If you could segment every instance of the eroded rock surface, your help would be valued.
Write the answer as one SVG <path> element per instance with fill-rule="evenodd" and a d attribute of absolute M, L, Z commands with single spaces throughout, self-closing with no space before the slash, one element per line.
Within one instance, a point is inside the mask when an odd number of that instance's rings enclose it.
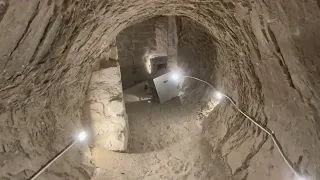
<path fill-rule="evenodd" d="M 212 71 L 206 71 L 208 76 L 214 75 L 215 79 L 210 80 L 223 92 L 231 96 L 241 108 L 260 122 L 276 132 L 278 139 L 289 158 L 302 173 L 312 180 L 319 179 L 320 149 L 320 139 L 319 134 L 320 84 L 319 35 L 320 29 L 319 2 L 315 0 L 303 1 L 296 0 L 288 1 L 255 0 L 251 1 L 246 0 L 232 1 L 223 0 L 213 1 L 167 1 L 153 0 L 119 1 L 92 0 L 88 1 L 15 0 L 5 1 L 1 0 L 0 5 L 0 105 L 0 179 L 27 179 L 44 164 L 71 141 L 72 136 L 82 125 L 82 110 L 92 71 L 97 67 L 101 55 L 110 49 L 109 46 L 118 33 L 128 25 L 159 15 L 175 15 L 186 16 L 204 26 L 217 42 L 216 68 Z M 280 156 L 270 139 L 231 107 L 227 102 L 222 102 L 212 113 L 205 125 L 205 134 L 213 149 L 220 154 L 229 165 L 235 179 L 266 179 L 292 179 L 292 173 Z M 93 172 L 89 160 L 90 156 L 83 152 L 84 145 L 79 145 L 52 166 L 40 178 L 45 179 L 89 179 Z"/>
<path fill-rule="evenodd" d="M 92 136 L 92 147 L 99 147 L 114 151 L 123 151 L 127 150 L 128 134 L 129 130 L 127 117 L 123 99 L 120 69 L 117 59 L 117 47 L 114 45 L 110 47 L 109 57 L 105 57 L 100 60 L 99 69 L 93 72 L 88 89 L 85 110 L 85 117 L 86 127 Z"/>

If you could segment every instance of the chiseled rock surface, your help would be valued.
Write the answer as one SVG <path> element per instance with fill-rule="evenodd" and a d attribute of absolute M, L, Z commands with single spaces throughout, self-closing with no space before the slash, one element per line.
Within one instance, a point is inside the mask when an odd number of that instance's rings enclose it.
<path fill-rule="evenodd" d="M 88 91 L 87 101 L 88 103 L 89 112 L 87 122 L 88 120 L 88 129 L 91 129 L 93 142 L 93 147 L 101 147 L 105 148 L 109 150 L 118 151 L 125 151 L 127 147 L 128 135 L 128 129 L 127 117 L 124 104 L 123 98 L 121 81 L 120 70 L 119 66 L 115 66 L 93 72 Z"/>
<path fill-rule="evenodd" d="M 311 180 L 319 179 L 320 159 L 319 115 L 320 103 L 320 76 L 319 43 L 320 31 L 319 4 L 317 0 L 302 1 L 240 0 L 236 1 L 222 0 L 213 1 L 139 0 L 131 1 L 81 0 L 77 1 L 51 0 L 0 0 L 0 164 L 0 178 L 7 180 L 27 179 L 58 152 L 70 142 L 73 134 L 84 124 L 82 111 L 91 76 L 102 55 L 110 50 L 109 46 L 118 33 L 128 25 L 140 21 L 159 15 L 176 15 L 187 16 L 205 27 L 216 43 L 217 51 L 215 66 L 206 66 L 206 77 L 223 92 L 229 95 L 250 115 L 276 132 L 278 139 L 289 158 L 299 170 Z M 235 179 L 259 180 L 278 179 L 292 179 L 292 173 L 280 156 L 270 139 L 233 109 L 228 102 L 223 102 L 215 108 L 205 124 L 205 134 L 212 147 L 229 165 Z M 89 179 L 93 172 L 90 163 L 90 153 L 84 145 L 77 145 L 38 179 Z M 225 132 L 215 129 L 224 126 Z"/>

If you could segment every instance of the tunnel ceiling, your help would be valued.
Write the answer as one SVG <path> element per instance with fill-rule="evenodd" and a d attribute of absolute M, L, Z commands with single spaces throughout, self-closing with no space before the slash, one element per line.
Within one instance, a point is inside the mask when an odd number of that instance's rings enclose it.
<path fill-rule="evenodd" d="M 82 110 L 92 72 L 97 69 L 100 59 L 110 56 L 110 45 L 121 30 L 130 25 L 160 15 L 174 15 L 185 16 L 203 25 L 216 43 L 217 54 L 214 75 L 210 74 L 211 66 L 206 66 L 203 75 L 223 92 L 229 95 L 238 103 L 239 107 L 275 132 L 289 158 L 303 174 L 312 179 L 320 178 L 319 171 L 320 140 L 319 133 L 320 123 L 319 114 L 320 78 L 319 43 L 320 33 L 319 2 L 315 0 L 301 1 L 241 0 L 237 1 L 219 0 L 215 1 L 173 0 L 164 1 L 156 0 L 117 1 L 95 0 L 86 1 L 48 0 L 0 0 L 0 146 L 0 179 L 27 179 L 67 144 L 75 131 L 81 126 Z M 246 120 L 226 103 L 221 103 L 211 114 L 206 122 L 204 134 L 214 150 L 227 162 L 234 179 L 291 179 L 293 174 L 275 149 L 271 140 Z M 83 151 L 76 151 L 51 167 L 45 175 L 47 179 L 89 179 L 93 174 L 95 168 L 90 162 L 90 154 L 87 148 Z"/>

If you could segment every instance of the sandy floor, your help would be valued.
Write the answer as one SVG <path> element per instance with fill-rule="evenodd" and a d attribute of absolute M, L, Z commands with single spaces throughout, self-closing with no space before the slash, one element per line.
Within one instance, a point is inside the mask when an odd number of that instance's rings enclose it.
<path fill-rule="evenodd" d="M 96 148 L 92 150 L 94 162 L 99 168 L 96 172 L 95 180 L 154 180 L 162 179 L 179 180 L 210 180 L 214 179 L 225 180 L 229 179 L 227 173 L 226 169 L 220 159 L 212 154 L 210 146 L 201 135 L 203 118 L 200 112 L 199 105 L 189 102 L 181 102 L 179 98 L 174 99 L 163 104 L 159 104 L 145 99 L 141 101 L 133 101 L 132 95 L 130 101 L 126 103 L 126 107 L 129 120 L 131 133 L 129 143 L 129 153 L 119 153 L 107 151 L 100 148 Z M 143 90 L 140 86 L 138 90 Z"/>

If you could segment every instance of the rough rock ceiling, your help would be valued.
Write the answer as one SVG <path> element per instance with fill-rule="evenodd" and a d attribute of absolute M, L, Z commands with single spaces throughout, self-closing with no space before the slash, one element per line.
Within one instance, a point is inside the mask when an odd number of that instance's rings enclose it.
<path fill-rule="evenodd" d="M 215 1 L 173 0 L 164 1 L 156 0 L 116 1 L 94 0 L 87 1 L 39 0 L 0 0 L 0 7 L 0 135 L 0 168 L 0 179 L 25 179 L 29 177 L 68 143 L 74 131 L 81 125 L 81 110 L 91 73 L 97 66 L 99 60 L 108 54 L 109 45 L 120 31 L 128 25 L 159 15 L 175 15 L 186 16 L 205 26 L 217 42 L 217 68 L 215 74 L 217 87 L 234 99 L 240 107 L 275 131 L 288 156 L 302 173 L 313 179 L 319 178 L 320 150 L 320 139 L 319 135 L 320 121 L 319 109 L 320 83 L 319 39 L 320 35 L 319 2 L 315 0 L 299 1 L 241 0 L 237 1 L 219 0 Z M 275 149 L 270 139 L 266 139 L 264 135 L 229 106 L 223 103 L 213 111 L 207 123 L 205 133 L 212 146 L 228 163 L 235 179 L 291 179 L 292 174 Z M 89 167 L 89 155 L 75 149 L 73 154 L 53 165 L 45 175 L 46 179 L 89 179 L 93 168 Z"/>

